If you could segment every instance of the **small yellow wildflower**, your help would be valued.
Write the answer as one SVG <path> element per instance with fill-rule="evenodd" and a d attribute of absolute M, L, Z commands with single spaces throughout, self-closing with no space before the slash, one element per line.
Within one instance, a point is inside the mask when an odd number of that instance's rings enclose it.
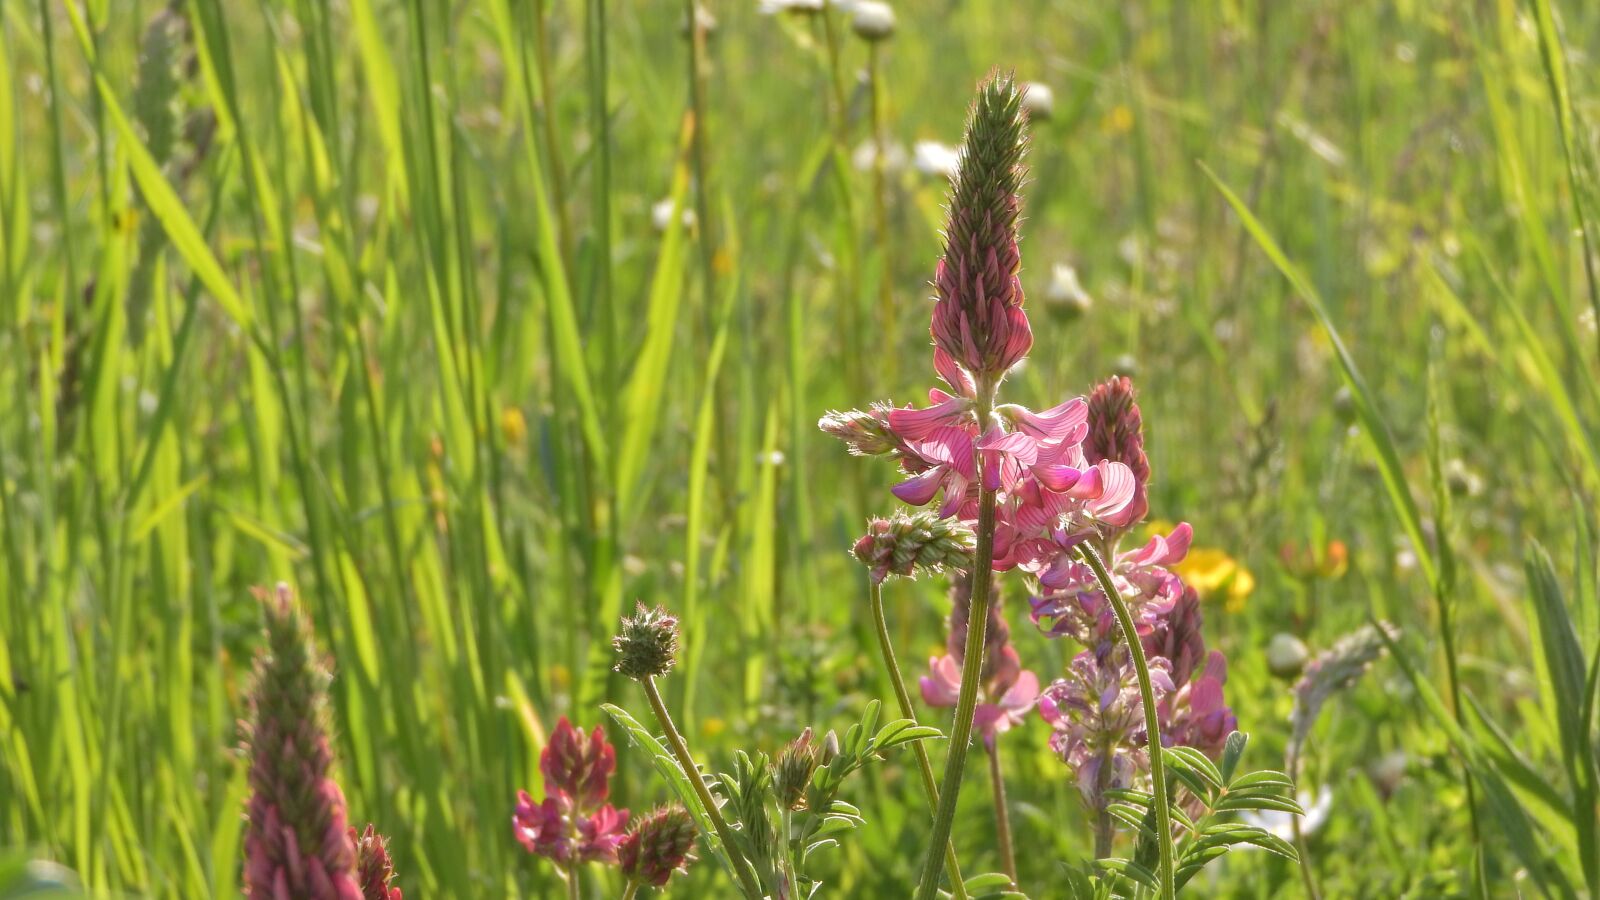
<path fill-rule="evenodd" d="M 504 440 L 509 447 L 516 448 L 521 446 L 527 435 L 527 423 L 521 410 L 514 406 L 509 406 L 502 411 L 500 424 Z"/>
<path fill-rule="evenodd" d="M 1243 608 L 1245 601 L 1254 590 L 1256 582 L 1249 569 L 1220 549 L 1210 548 L 1192 548 L 1185 559 L 1173 567 L 1174 571 L 1204 599 L 1219 598 L 1225 600 L 1225 610 L 1236 613 Z"/>
<path fill-rule="evenodd" d="M 726 723 L 721 717 L 708 717 L 701 723 L 701 731 L 703 736 L 708 739 L 714 739 L 723 733 L 726 729 Z"/>
<path fill-rule="evenodd" d="M 1134 117 L 1130 107 L 1119 103 L 1108 112 L 1102 124 L 1103 130 L 1110 134 L 1125 134 L 1132 129 L 1134 122 Z"/>

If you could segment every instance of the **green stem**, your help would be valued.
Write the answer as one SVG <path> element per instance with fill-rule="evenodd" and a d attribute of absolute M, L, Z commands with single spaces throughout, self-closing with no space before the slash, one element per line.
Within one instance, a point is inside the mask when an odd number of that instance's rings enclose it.
<path fill-rule="evenodd" d="M 568 867 L 565 871 L 566 879 L 567 893 L 569 900 L 580 900 L 581 896 L 581 892 L 579 882 L 579 871 L 577 865 L 575 864 Z"/>
<path fill-rule="evenodd" d="M 1163 753 L 1158 713 L 1147 662 L 1128 606 L 1117 589 L 1098 552 L 1086 542 L 1079 547 L 1080 558 L 1092 569 L 1104 593 L 1111 602 L 1137 675 L 1145 717 L 1159 855 L 1159 898 L 1175 897 L 1172 834 L 1163 763 Z"/>
<path fill-rule="evenodd" d="M 886 170 L 886 143 L 884 130 L 879 41 L 869 44 L 868 68 L 871 128 L 874 145 L 873 180 L 880 276 L 879 281 L 879 297 L 882 334 L 894 334 L 896 319 L 892 286 L 894 274 L 891 266 Z M 885 369 L 882 376 L 887 383 L 894 384 L 894 356 L 890 354 L 884 357 Z"/>
<path fill-rule="evenodd" d="M 1298 859 L 1298 865 L 1307 893 L 1307 900 L 1321 900 L 1321 895 L 1313 874 L 1310 863 L 1309 852 L 1302 829 L 1299 815 L 1291 817 L 1292 836 Z"/>
<path fill-rule="evenodd" d="M 1017 889 L 1019 884 L 1005 788 L 1000 760 L 999 742 L 995 740 L 992 746 L 988 747 L 989 766 L 998 840 L 1004 872 L 1010 878 L 1012 889 Z"/>
<path fill-rule="evenodd" d="M 633 880 L 628 882 L 621 900 L 632 900 L 638 892 L 641 883 L 637 880 Z"/>
<path fill-rule="evenodd" d="M 996 507 L 996 492 L 983 486 L 980 493 L 975 555 L 962 679 L 933 829 L 916 896 L 920 900 L 933 900 L 936 893 L 940 865 L 937 850 L 949 840 L 970 741 L 985 649 L 992 579 L 991 575 Z M 995 393 L 994 383 L 980 383 L 977 387 L 977 419 L 981 431 L 988 427 Z"/>
<path fill-rule="evenodd" d="M 1108 801 L 1104 794 L 1110 786 L 1113 750 L 1108 747 L 1101 751 L 1097 774 L 1095 795 L 1098 808 L 1096 812 L 1095 835 L 1095 859 L 1102 859 L 1110 857 L 1114 839 L 1114 821 L 1108 809 Z"/>
<path fill-rule="evenodd" d="M 889 673 L 902 716 L 915 723 L 917 718 L 894 652 L 884 614 L 881 584 L 869 575 L 869 596 L 881 652 Z M 931 807 L 937 807 L 939 794 L 930 760 L 923 741 L 914 741 L 912 745 L 927 796 Z M 952 842 L 947 841 L 945 847 L 945 863 L 955 900 L 966 900 L 967 896 L 960 871 L 956 852 Z"/>
<path fill-rule="evenodd" d="M 742 890 L 748 899 L 758 900 L 764 896 L 756 879 L 738 845 L 734 842 L 732 830 L 721 814 L 720 809 L 706 787 L 698 769 L 681 735 L 676 728 L 654 683 L 654 676 L 646 676 L 641 682 L 653 712 L 664 731 L 670 748 L 696 793 L 722 844 Z"/>

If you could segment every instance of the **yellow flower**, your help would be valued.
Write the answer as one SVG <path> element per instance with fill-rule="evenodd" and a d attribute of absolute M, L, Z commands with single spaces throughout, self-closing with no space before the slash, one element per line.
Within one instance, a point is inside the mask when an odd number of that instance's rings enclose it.
<path fill-rule="evenodd" d="M 525 418 L 521 410 L 513 405 L 503 409 L 500 423 L 504 440 L 509 447 L 516 448 L 521 446 L 527 434 L 527 426 Z"/>
<path fill-rule="evenodd" d="M 1118 104 L 1108 111 L 1101 126 L 1105 132 L 1111 134 L 1124 134 L 1132 129 L 1134 122 L 1133 112 L 1126 105 Z"/>
<path fill-rule="evenodd" d="M 571 686 L 571 673 L 567 666 L 558 663 L 551 666 L 549 671 L 550 681 L 553 688 L 558 691 L 564 691 Z"/>
<path fill-rule="evenodd" d="M 1204 599 L 1219 598 L 1225 600 L 1225 609 L 1230 612 L 1236 612 L 1243 608 L 1245 601 L 1255 588 L 1255 577 L 1246 567 L 1220 549 L 1210 548 L 1192 548 L 1183 561 L 1171 568 Z"/>
<path fill-rule="evenodd" d="M 708 739 L 714 739 L 726 730 L 726 724 L 724 720 L 718 717 L 708 717 L 701 723 L 701 731 L 704 737 Z"/>

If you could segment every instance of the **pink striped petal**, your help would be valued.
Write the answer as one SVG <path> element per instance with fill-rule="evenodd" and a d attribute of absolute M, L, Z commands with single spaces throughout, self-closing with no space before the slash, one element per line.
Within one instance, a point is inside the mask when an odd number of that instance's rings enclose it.
<path fill-rule="evenodd" d="M 976 396 L 976 387 L 972 376 L 956 362 L 956 360 L 941 348 L 936 346 L 934 352 L 934 366 L 937 373 L 947 384 L 961 396 L 970 398 Z"/>
<path fill-rule="evenodd" d="M 958 397 L 951 397 L 945 401 L 926 408 L 905 407 L 891 409 L 888 415 L 889 429 L 903 440 L 910 442 L 925 439 L 939 427 L 959 423 L 971 405 L 971 401 Z"/>

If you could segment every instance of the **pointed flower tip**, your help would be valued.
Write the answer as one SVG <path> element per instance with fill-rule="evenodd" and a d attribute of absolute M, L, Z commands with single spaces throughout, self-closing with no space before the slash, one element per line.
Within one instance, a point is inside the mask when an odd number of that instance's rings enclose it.
<path fill-rule="evenodd" d="M 359 835 L 352 826 L 348 833 L 356 848 L 358 876 L 362 900 L 403 900 L 401 889 L 391 884 L 395 876 L 392 861 L 388 853 L 387 838 L 377 832 L 370 822 Z"/>
<path fill-rule="evenodd" d="M 251 794 L 246 803 L 244 887 L 247 894 L 260 897 L 291 896 L 323 900 L 352 900 L 360 895 L 356 878 L 356 848 L 348 832 L 346 805 L 342 791 L 331 776 L 333 758 L 324 721 L 328 673 L 320 661 L 308 627 L 296 611 L 291 588 L 282 583 L 270 592 L 260 588 L 255 592 L 263 601 L 267 639 L 257 655 L 244 732 Z"/>
<path fill-rule="evenodd" d="M 597 726 L 586 734 L 583 728 L 575 726 L 563 715 L 540 756 L 540 768 L 544 777 L 547 796 L 557 797 L 563 808 L 589 814 L 603 805 L 609 794 L 609 779 L 616 769 L 616 749 L 606 740 L 603 726 Z"/>
<path fill-rule="evenodd" d="M 1023 295 L 1018 274 L 1021 266 L 1017 227 L 1026 139 L 1020 92 L 1011 76 L 995 74 L 981 84 L 969 114 L 958 172 L 952 189 L 945 233 L 945 250 L 935 274 L 936 301 L 931 326 L 936 345 L 979 382 L 995 382 L 1025 357 L 1032 344 L 1031 328 L 1022 309 Z"/>
<path fill-rule="evenodd" d="M 613 640 L 613 647 L 617 654 L 616 671 L 633 680 L 664 675 L 674 666 L 678 642 L 678 620 L 663 607 L 648 608 L 642 603 L 637 603 L 635 616 L 622 618 L 620 630 Z"/>

